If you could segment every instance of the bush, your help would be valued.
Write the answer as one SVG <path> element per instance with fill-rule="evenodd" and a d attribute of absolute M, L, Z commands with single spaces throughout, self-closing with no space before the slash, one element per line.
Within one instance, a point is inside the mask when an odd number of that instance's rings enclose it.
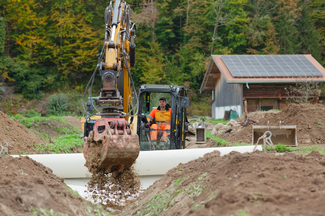
<path fill-rule="evenodd" d="M 68 98 L 65 94 L 61 93 L 59 94 L 53 94 L 53 95 L 49 97 L 49 110 L 51 114 L 56 115 L 62 115 L 66 113 L 67 113 L 68 109 Z"/>

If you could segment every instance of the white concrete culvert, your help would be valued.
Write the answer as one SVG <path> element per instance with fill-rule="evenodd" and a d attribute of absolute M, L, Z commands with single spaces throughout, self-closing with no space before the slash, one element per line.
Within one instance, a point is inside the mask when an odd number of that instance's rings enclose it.
<path fill-rule="evenodd" d="M 139 176 L 141 183 L 141 188 L 145 189 L 158 180 L 169 170 L 175 167 L 181 163 L 185 163 L 203 156 L 205 154 L 217 150 L 219 151 L 221 156 L 229 153 L 232 151 L 240 152 L 241 153 L 252 152 L 255 146 L 240 146 L 238 147 L 226 147 L 206 148 L 194 149 L 172 150 L 148 151 L 140 151 L 139 157 L 137 159 L 134 167 Z M 53 170 L 53 173 L 59 177 L 64 178 L 67 185 L 74 190 L 78 191 L 81 196 L 86 197 L 87 195 L 85 192 L 87 183 L 89 180 L 91 175 L 85 166 L 84 167 L 85 161 L 83 154 L 74 154 L 43 154 L 25 155 Z M 262 146 L 258 146 L 256 150 L 262 150 Z M 14 157 L 18 157 L 18 155 L 11 155 Z"/>

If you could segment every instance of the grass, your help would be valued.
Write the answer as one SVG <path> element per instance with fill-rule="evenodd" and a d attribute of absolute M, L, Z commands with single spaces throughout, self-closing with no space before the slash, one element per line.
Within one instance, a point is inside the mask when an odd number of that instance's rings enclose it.
<path fill-rule="evenodd" d="M 317 151 L 321 154 L 325 154 L 325 148 L 323 147 L 318 147 L 314 146 L 310 147 L 308 146 L 305 146 L 301 147 L 286 147 L 289 148 L 292 153 L 299 154 L 308 154 L 312 152 L 313 151 Z"/>
<path fill-rule="evenodd" d="M 83 140 L 81 139 L 79 134 L 75 134 L 71 135 L 67 135 L 59 137 L 55 137 L 55 138 L 57 142 L 55 143 L 48 143 L 43 146 L 39 144 L 36 144 L 35 147 L 36 149 L 41 151 L 42 152 L 60 153 L 62 152 L 66 153 L 70 153 L 72 149 L 78 147 L 82 147 L 83 145 Z"/>
<path fill-rule="evenodd" d="M 61 117 L 57 116 L 43 117 L 39 116 L 33 117 L 24 117 L 23 115 L 19 114 L 15 115 L 13 115 L 9 117 L 15 120 L 22 124 L 28 128 L 29 128 L 35 123 L 48 121 L 46 120 L 52 120 L 56 119 L 62 122 Z"/>
<path fill-rule="evenodd" d="M 181 178 L 174 180 L 174 184 L 173 184 L 168 188 L 159 194 L 157 194 L 153 197 L 147 202 L 142 205 L 140 210 L 131 214 L 134 215 L 142 216 L 147 215 L 160 215 L 161 212 L 166 211 L 174 206 L 175 202 L 174 198 L 180 193 L 187 195 L 192 201 L 193 206 L 191 207 L 195 210 L 202 208 L 206 202 L 210 201 L 216 195 L 209 196 L 207 200 L 196 204 L 194 201 L 194 198 L 200 195 L 204 189 L 202 185 L 202 181 L 206 181 L 206 177 L 209 173 L 203 173 L 193 182 L 188 185 L 183 187 L 181 183 L 185 178 Z"/>
<path fill-rule="evenodd" d="M 249 146 L 253 145 L 248 143 L 242 142 L 240 143 L 233 143 L 229 145 L 233 147 L 238 146 Z"/>
<path fill-rule="evenodd" d="M 206 123 L 207 122 L 208 122 L 216 124 L 221 123 L 225 125 L 230 121 L 225 121 L 222 119 L 208 118 L 200 116 L 199 116 L 195 119 L 197 120 L 193 120 L 193 118 L 190 122 L 190 124 L 192 124 L 196 122 L 201 122 L 202 117 Z"/>
<path fill-rule="evenodd" d="M 285 146 L 286 145 L 278 144 L 275 146 L 276 153 L 277 152 L 281 153 L 286 152 L 290 152 L 291 150 L 290 148 Z M 269 146 L 266 146 L 268 152 L 269 151 L 273 151 L 273 148 Z"/>
<path fill-rule="evenodd" d="M 81 197 L 79 193 L 76 191 L 75 191 L 68 186 L 65 187 L 69 190 L 70 193 L 75 195 L 79 197 Z"/>
<path fill-rule="evenodd" d="M 30 115 L 33 117 L 25 117 L 20 114 L 16 114 L 18 115 L 11 116 L 11 118 L 26 126 L 27 128 L 31 128 L 33 125 L 37 128 L 39 128 L 38 122 L 42 122 L 55 120 L 59 121 L 59 122 L 62 127 L 52 129 L 56 131 L 63 135 L 59 137 L 54 137 L 57 143 L 47 143 L 43 145 L 39 144 L 34 145 L 36 149 L 42 152 L 57 153 L 70 153 L 72 149 L 78 148 L 83 146 L 83 141 L 80 137 L 80 133 L 77 127 L 71 125 L 64 121 L 61 116 L 40 117 L 42 116 L 38 115 Z M 49 135 L 45 133 L 42 133 L 34 129 L 31 130 L 41 138 L 49 142 Z"/>
<path fill-rule="evenodd" d="M 89 205 L 85 205 L 85 211 L 88 216 L 110 216 L 111 214 L 105 210 L 103 206 L 99 204 L 90 203 Z M 33 208 L 33 211 L 31 212 L 31 216 L 69 216 L 68 214 L 58 213 L 59 212 L 54 212 L 53 209 L 41 208 Z"/>
<path fill-rule="evenodd" d="M 227 141 L 219 137 L 215 137 L 214 134 L 213 136 L 211 131 L 207 131 L 209 132 L 205 132 L 207 133 L 205 134 L 207 139 L 211 139 L 216 142 L 216 146 L 225 146 L 227 145 Z"/>
<path fill-rule="evenodd" d="M 169 208 L 173 207 L 175 203 L 173 202 L 172 201 L 168 207 L 168 203 L 173 199 L 175 193 L 174 192 L 169 190 L 166 190 L 161 193 L 162 194 L 157 194 L 146 203 L 142 205 L 141 211 L 138 211 L 137 214 L 138 216 L 151 215 L 159 215 L 162 211 L 166 211 Z"/>

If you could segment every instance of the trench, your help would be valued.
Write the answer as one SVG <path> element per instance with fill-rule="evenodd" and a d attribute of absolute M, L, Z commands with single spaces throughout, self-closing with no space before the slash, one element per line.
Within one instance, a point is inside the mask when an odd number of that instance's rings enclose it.
<path fill-rule="evenodd" d="M 205 154 L 218 150 L 222 156 L 231 152 L 232 151 L 240 152 L 241 153 L 252 152 L 255 146 L 240 146 L 236 147 L 226 147 L 204 148 L 193 149 L 171 150 L 141 151 L 137 159 L 134 168 L 138 175 L 141 182 L 141 189 L 144 190 L 161 178 L 169 170 L 175 167 L 181 163 L 185 163 L 203 156 Z M 78 192 L 82 197 L 86 197 L 86 185 L 89 180 L 91 175 L 85 166 L 84 167 L 85 161 L 83 154 L 44 154 L 24 155 L 22 156 L 27 156 L 44 165 L 52 169 L 53 173 L 59 177 L 64 178 L 65 183 L 72 189 Z M 262 146 L 257 146 L 257 150 L 262 150 Z M 19 157 L 19 155 L 11 155 L 14 157 Z"/>

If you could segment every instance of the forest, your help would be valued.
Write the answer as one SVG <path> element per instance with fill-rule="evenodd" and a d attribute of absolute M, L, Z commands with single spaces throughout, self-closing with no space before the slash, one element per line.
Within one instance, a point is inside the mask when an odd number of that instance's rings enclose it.
<path fill-rule="evenodd" d="M 200 86 L 211 55 L 224 54 L 310 54 L 324 66 L 325 32 L 325 0 L 162 0 L 128 0 L 132 10 L 131 19 L 137 26 L 136 41 L 136 67 L 131 70 L 137 88 L 143 83 L 186 85 L 195 96 Z M 97 0 L 5 0 L 0 3 L 1 14 L 0 21 L 0 81 L 4 82 L 15 87 L 15 91 L 21 94 L 27 99 L 42 98 L 45 93 L 55 92 L 60 89 L 71 90 L 82 92 L 96 66 L 97 59 L 96 55 L 100 52 L 104 38 L 104 11 L 110 1 Z M 99 78 L 96 86 L 101 87 Z"/>

